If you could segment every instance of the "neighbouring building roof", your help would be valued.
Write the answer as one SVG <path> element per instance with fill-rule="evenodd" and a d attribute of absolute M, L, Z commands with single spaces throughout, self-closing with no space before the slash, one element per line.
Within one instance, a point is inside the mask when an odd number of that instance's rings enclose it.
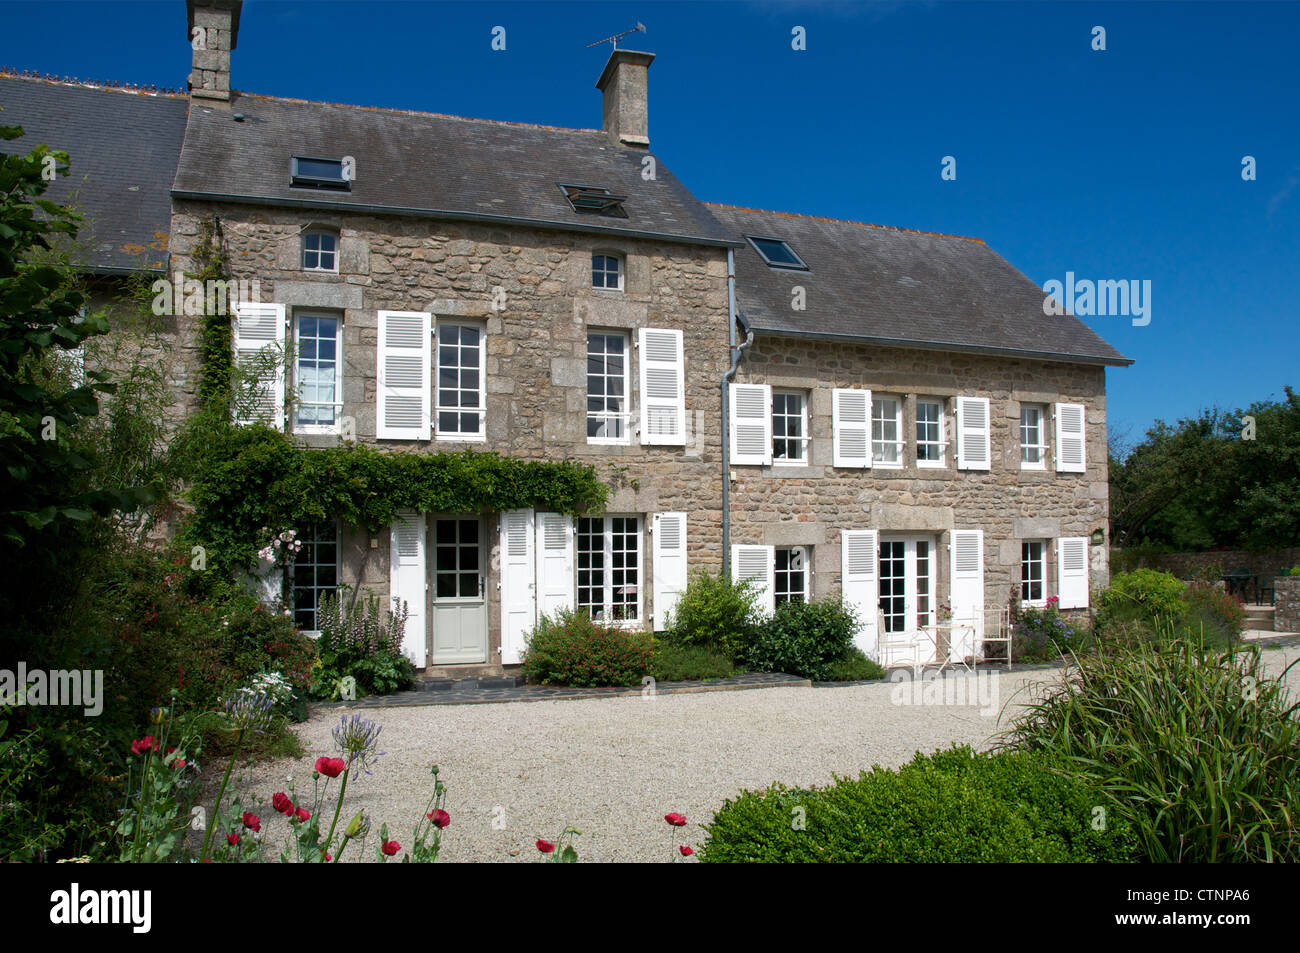
<path fill-rule="evenodd" d="M 784 240 L 807 266 L 807 270 L 770 267 L 747 240 L 736 252 L 737 305 L 745 321 L 756 333 L 868 341 L 897 346 L 924 346 L 955 350 L 1121 366 L 1132 364 L 1076 316 L 1043 314 L 1044 291 L 980 240 L 838 220 L 706 203 L 710 211 L 740 239 L 747 235 Z M 806 310 L 792 309 L 792 289 L 799 285 L 806 290 Z"/>
<path fill-rule="evenodd" d="M 106 273 L 165 270 L 171 217 L 170 187 L 174 177 L 185 128 L 188 98 L 182 95 L 0 74 L 0 125 L 21 125 L 26 134 L 16 140 L 0 141 L 0 152 L 25 154 L 40 143 L 69 154 L 71 174 L 57 177 L 43 197 L 75 208 L 85 216 L 78 238 L 83 266 L 92 271 Z"/>
<path fill-rule="evenodd" d="M 642 178 L 644 151 L 614 146 L 604 132 L 469 119 L 426 113 L 317 103 L 239 93 L 228 109 L 194 105 L 173 190 L 176 198 L 244 201 L 306 208 L 343 209 L 450 219 L 509 222 L 718 245 L 732 244 L 734 240 L 655 156 L 654 179 Z M 351 156 L 355 161 L 355 179 L 347 193 L 290 187 L 291 159 L 294 155 L 333 159 Z M 599 187 L 625 197 L 626 218 L 574 211 L 561 185 Z"/>

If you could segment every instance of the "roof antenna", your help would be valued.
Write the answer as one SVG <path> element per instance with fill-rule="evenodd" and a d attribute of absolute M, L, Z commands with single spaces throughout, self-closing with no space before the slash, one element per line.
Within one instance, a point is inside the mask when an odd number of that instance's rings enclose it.
<path fill-rule="evenodd" d="M 630 29 L 587 45 L 586 48 L 594 47 L 606 42 L 611 42 L 615 51 L 617 48 L 617 40 L 623 37 L 637 32 L 646 33 L 646 28 L 644 24 L 638 21 L 635 27 Z"/>

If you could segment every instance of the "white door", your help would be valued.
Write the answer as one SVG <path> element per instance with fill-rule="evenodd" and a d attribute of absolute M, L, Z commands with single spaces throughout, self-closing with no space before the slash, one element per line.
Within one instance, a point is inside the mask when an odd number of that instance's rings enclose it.
<path fill-rule="evenodd" d="M 932 537 L 886 537 L 881 539 L 879 550 L 879 605 L 883 627 L 881 638 L 883 660 L 885 664 L 904 661 L 927 662 L 934 660 L 935 601 L 934 596 L 934 542 Z"/>
<path fill-rule="evenodd" d="M 483 553 L 483 520 L 476 516 L 439 516 L 434 518 L 431 544 L 433 625 L 432 630 L 432 664 L 483 663 L 487 661 L 488 628 Z"/>

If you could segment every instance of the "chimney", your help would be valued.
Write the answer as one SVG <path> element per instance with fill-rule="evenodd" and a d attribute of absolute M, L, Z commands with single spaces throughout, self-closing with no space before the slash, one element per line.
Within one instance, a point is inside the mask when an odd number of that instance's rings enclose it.
<path fill-rule="evenodd" d="M 187 0 L 187 38 L 192 48 L 192 69 L 188 83 L 192 100 L 197 99 L 228 103 L 231 98 L 231 53 L 236 45 L 242 0 Z"/>
<path fill-rule="evenodd" d="M 615 48 L 606 64 L 596 86 L 603 94 L 603 129 L 614 143 L 648 150 L 648 94 L 647 71 L 655 56 L 650 53 Z"/>

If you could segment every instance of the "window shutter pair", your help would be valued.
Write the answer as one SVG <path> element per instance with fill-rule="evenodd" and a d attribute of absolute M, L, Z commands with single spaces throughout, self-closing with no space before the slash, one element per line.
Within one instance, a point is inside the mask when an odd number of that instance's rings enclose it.
<path fill-rule="evenodd" d="M 432 377 L 432 313 L 425 312 L 381 311 L 378 315 L 376 435 L 378 439 L 413 440 L 429 441 L 432 436 L 431 405 Z"/>
<path fill-rule="evenodd" d="M 834 467 L 871 468 L 873 458 L 871 436 L 872 395 L 870 390 L 837 388 L 833 390 L 833 463 Z M 874 610 L 872 615 L 874 627 Z"/>
<path fill-rule="evenodd" d="M 1057 403 L 1055 407 L 1056 441 L 1056 468 L 1058 472 L 1086 472 L 1086 452 L 1085 448 L 1086 426 L 1086 416 L 1085 407 L 1080 404 Z"/>
<path fill-rule="evenodd" d="M 425 667 L 427 660 L 427 617 L 426 548 L 427 542 L 426 521 L 424 515 L 411 509 L 397 512 L 397 518 L 390 526 L 390 602 L 394 611 L 399 611 L 404 603 L 408 612 L 402 646 L 402 653 L 418 667 Z"/>
<path fill-rule="evenodd" d="M 870 658 L 880 662 L 877 623 L 879 605 L 878 578 L 878 530 L 844 530 L 841 535 L 841 598 L 843 603 L 855 613 L 858 625 L 853 643 Z"/>
<path fill-rule="evenodd" d="M 683 332 L 679 330 L 642 328 L 638 332 L 638 347 L 640 354 L 640 438 L 643 445 L 686 446 L 685 421 Z"/>
<path fill-rule="evenodd" d="M 241 408 L 247 412 L 241 415 L 236 407 L 234 424 L 245 425 L 260 421 L 280 430 L 284 430 L 285 416 L 285 374 L 284 361 L 286 333 L 284 304 L 237 303 L 233 332 L 234 359 L 237 365 L 250 363 L 254 359 L 268 360 L 274 357 L 274 367 L 260 368 L 256 385 L 254 406 Z"/>
<path fill-rule="evenodd" d="M 757 605 L 770 616 L 774 611 L 774 546 L 754 545 L 732 545 L 731 564 L 732 577 L 737 581 L 749 579 L 756 582 L 758 595 Z"/>
<path fill-rule="evenodd" d="M 1058 585 L 1059 609 L 1077 608 L 1087 608 L 1089 604 L 1088 538 L 1084 537 L 1059 538 L 1057 547 L 1058 565 Z"/>

